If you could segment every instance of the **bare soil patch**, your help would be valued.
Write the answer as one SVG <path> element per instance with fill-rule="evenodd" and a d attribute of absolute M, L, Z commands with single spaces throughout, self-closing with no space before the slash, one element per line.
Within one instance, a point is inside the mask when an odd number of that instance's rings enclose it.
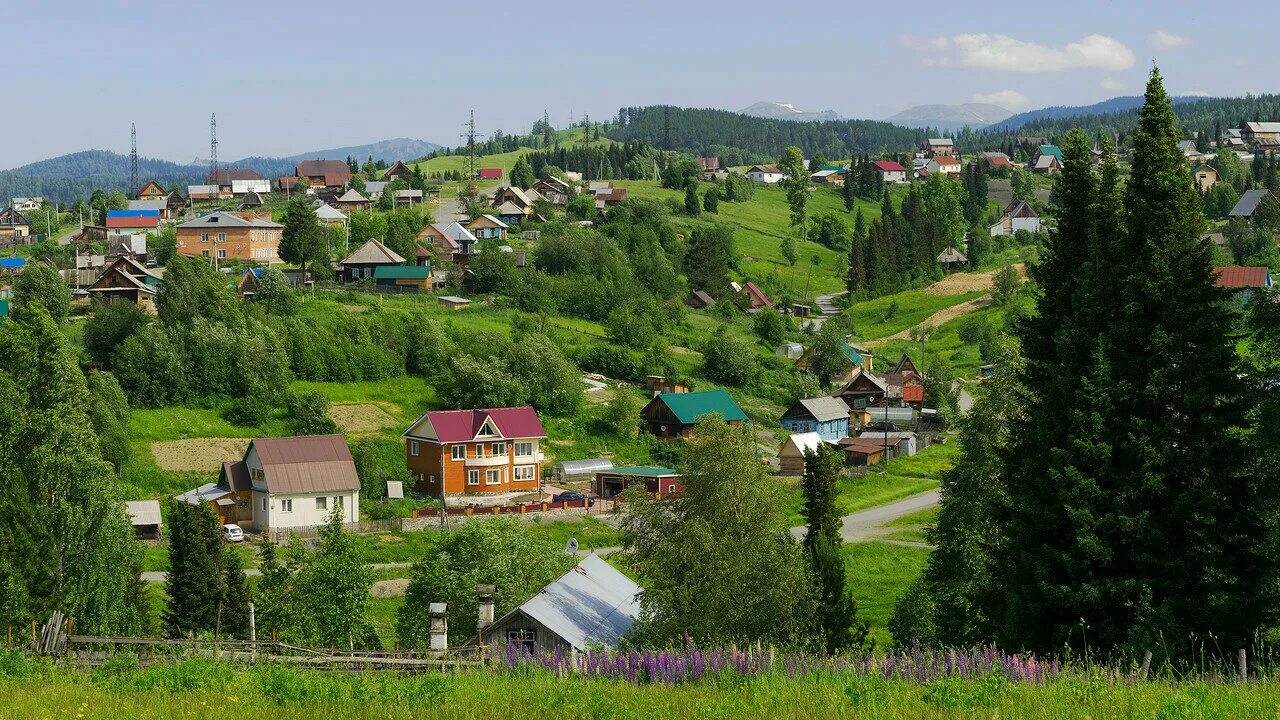
<path fill-rule="evenodd" d="M 368 311 L 368 306 L 358 305 L 347 305 L 343 305 L 342 308 L 344 311 L 352 313 L 360 313 Z"/>
<path fill-rule="evenodd" d="M 181 471 L 217 472 L 222 462 L 238 460 L 243 457 L 248 440 L 244 438 L 207 437 L 151 442 L 151 452 L 158 466 L 165 470 Z"/>
<path fill-rule="evenodd" d="M 330 407 L 329 414 L 341 430 L 350 433 L 374 432 L 387 428 L 396 426 L 398 421 L 389 412 L 379 405 L 370 403 L 354 403 L 352 404 L 335 404 Z"/>
<path fill-rule="evenodd" d="M 395 578 L 375 582 L 371 588 L 370 593 L 373 597 L 381 598 L 404 597 L 410 582 L 409 578 Z"/>
<path fill-rule="evenodd" d="M 952 274 L 924 289 L 924 294 L 931 295 L 957 295 L 980 291 L 987 291 L 992 288 L 995 270 L 982 273 L 958 273 Z M 1014 266 L 1018 271 L 1020 275 L 1025 277 L 1025 265 L 1019 264 Z"/>

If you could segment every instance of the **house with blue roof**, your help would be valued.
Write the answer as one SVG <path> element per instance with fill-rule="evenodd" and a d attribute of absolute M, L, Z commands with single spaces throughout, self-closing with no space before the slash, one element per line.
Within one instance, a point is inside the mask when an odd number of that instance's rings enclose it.
<path fill-rule="evenodd" d="M 20 275 L 25 270 L 27 263 L 27 259 L 23 257 L 4 257 L 0 259 L 0 277 Z"/>

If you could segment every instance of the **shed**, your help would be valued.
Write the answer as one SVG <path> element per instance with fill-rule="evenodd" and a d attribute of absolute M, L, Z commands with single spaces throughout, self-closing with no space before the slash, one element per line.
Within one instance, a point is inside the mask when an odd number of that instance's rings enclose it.
<path fill-rule="evenodd" d="M 640 611 L 639 597 L 643 589 L 597 555 L 587 555 L 573 568 L 541 590 L 533 597 L 500 618 L 484 631 L 483 638 L 486 645 L 513 647 L 532 652 L 553 652 L 558 648 L 584 651 L 597 646 L 615 647 L 631 628 Z"/>
<path fill-rule="evenodd" d="M 1229 217 L 1240 217 L 1251 218 L 1263 200 L 1270 193 L 1265 189 L 1251 189 L 1245 191 L 1237 203 L 1229 213 Z"/>
<path fill-rule="evenodd" d="M 870 430 L 862 432 L 858 437 L 864 439 L 871 439 L 879 441 L 896 439 L 905 444 L 905 447 L 901 448 L 903 454 L 911 456 L 917 453 L 917 435 L 913 432 L 887 432 Z"/>
<path fill-rule="evenodd" d="M 816 452 L 824 441 L 817 432 L 806 432 L 804 433 L 793 433 L 785 440 L 779 450 L 778 456 L 779 466 L 779 474 L 786 476 L 802 476 L 804 469 L 804 457 L 806 452 Z"/>
<path fill-rule="evenodd" d="M 610 499 L 616 497 L 628 487 L 642 482 L 647 493 L 665 499 L 684 490 L 684 485 L 680 482 L 681 474 L 671 468 L 648 466 L 614 468 L 596 472 L 593 480 L 592 491 L 601 498 Z"/>
<path fill-rule="evenodd" d="M 161 508 L 158 500 L 142 500 L 140 501 L 126 501 L 126 508 L 136 535 L 137 539 L 160 539 L 162 526 Z"/>
<path fill-rule="evenodd" d="M 594 476 L 598 471 L 610 469 L 614 467 L 612 460 L 601 458 L 585 459 L 564 461 L 557 463 L 553 466 L 553 476 L 556 482 L 562 482 L 582 479 Z"/>
<path fill-rule="evenodd" d="M 455 296 L 438 296 L 438 304 L 451 310 L 460 310 L 466 308 L 472 302 L 468 299 Z"/>

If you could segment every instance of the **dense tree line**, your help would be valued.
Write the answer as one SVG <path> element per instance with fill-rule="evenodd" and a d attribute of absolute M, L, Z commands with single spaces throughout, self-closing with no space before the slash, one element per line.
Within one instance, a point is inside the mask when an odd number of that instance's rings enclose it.
<path fill-rule="evenodd" d="M 924 183 L 912 183 L 899 211 L 895 207 L 888 193 L 883 194 L 880 218 L 871 221 L 864 234 L 856 221 L 850 245 L 847 289 L 855 295 L 874 296 L 893 292 L 912 285 L 940 279 L 943 271 L 936 259 L 945 247 L 962 247 L 967 226 L 964 209 L 969 197 L 962 186 L 935 174 Z"/>
<path fill-rule="evenodd" d="M 609 138 L 625 142 L 640 141 L 661 149 L 683 151 L 701 155 L 714 155 L 733 160 L 732 165 L 774 161 L 789 145 L 799 147 L 807 157 L 818 151 L 830 158 L 846 158 L 856 154 L 876 155 L 914 150 L 927 135 L 927 131 L 904 128 L 883 122 L 863 120 L 819 122 L 796 122 L 758 118 L 724 110 L 682 108 L 670 106 L 626 107 L 619 112 L 620 122 L 606 133 Z M 740 152 L 734 157 L 730 149 L 736 149 Z"/>
<path fill-rule="evenodd" d="M 1092 648 L 1136 658 L 1146 650 L 1188 664 L 1195 652 L 1218 652 L 1246 646 L 1276 622 L 1276 482 L 1271 451 L 1257 452 L 1256 439 L 1274 434 L 1270 413 L 1276 388 L 1265 384 L 1274 368 L 1270 337 L 1256 335 L 1253 373 L 1236 353 L 1238 316 L 1225 291 L 1216 287 L 1197 196 L 1178 142 L 1182 133 L 1157 71 L 1153 71 L 1135 133 L 1132 177 L 1124 186 L 1106 145 L 1100 172 L 1092 168 L 1090 137 L 1077 129 L 1066 136 L 1064 169 L 1058 183 L 1057 228 L 1032 274 L 1038 286 L 1036 312 L 1014 326 L 1021 347 L 1004 352 L 999 376 L 965 423 L 960 461 L 943 477 L 943 505 L 932 538 L 936 546 L 921 585 L 898 607 L 894 636 L 901 643 L 913 636 L 945 646 L 989 641 L 1044 653 Z M 1266 296 L 1254 309 L 1254 330 L 1272 327 L 1274 299 Z"/>

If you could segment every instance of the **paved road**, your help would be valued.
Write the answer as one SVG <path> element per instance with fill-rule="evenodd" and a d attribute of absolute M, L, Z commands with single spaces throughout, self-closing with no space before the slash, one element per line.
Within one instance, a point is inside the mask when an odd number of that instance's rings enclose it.
<path fill-rule="evenodd" d="M 851 514 L 842 518 L 841 537 L 844 542 L 863 542 L 894 530 L 884 526 L 899 518 L 925 510 L 935 506 L 939 503 L 940 493 L 936 490 L 931 490 L 890 503 Z M 806 527 L 792 528 L 792 532 L 799 540 L 805 536 Z"/>

